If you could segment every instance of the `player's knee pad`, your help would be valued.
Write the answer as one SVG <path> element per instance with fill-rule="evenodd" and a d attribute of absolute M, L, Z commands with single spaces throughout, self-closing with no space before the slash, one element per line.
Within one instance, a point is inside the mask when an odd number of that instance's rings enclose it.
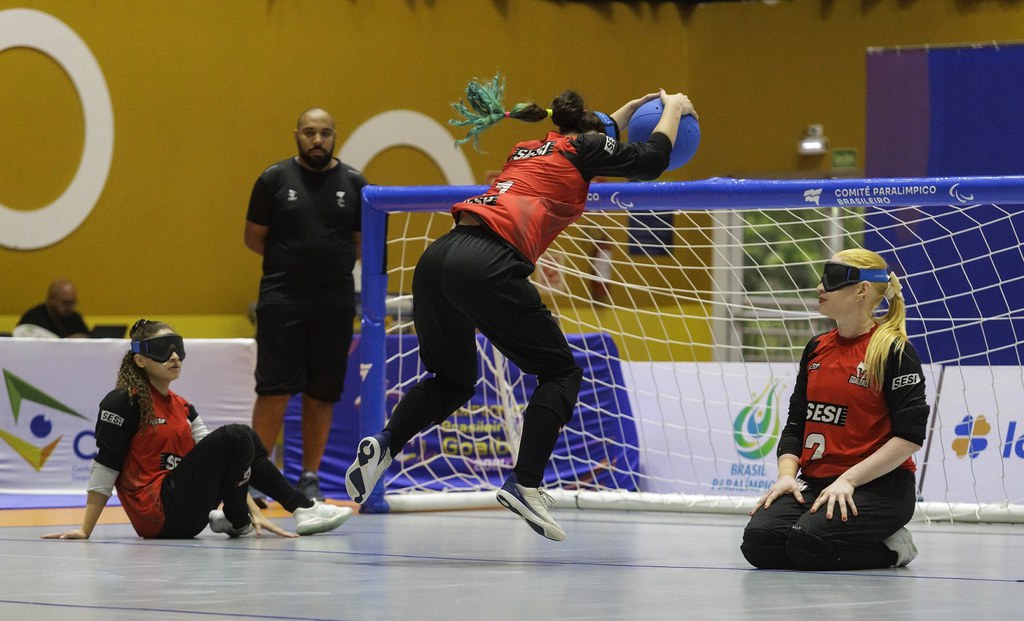
<path fill-rule="evenodd" d="M 251 460 L 252 456 L 255 451 L 255 443 L 259 443 L 259 437 L 252 428 L 246 425 L 235 423 L 222 426 L 223 432 L 228 440 L 228 450 L 244 458 Z"/>
<path fill-rule="evenodd" d="M 569 423 L 572 417 L 582 380 L 583 372 L 580 367 L 574 365 L 556 372 L 538 376 L 538 385 L 530 401 L 531 406 L 543 407 L 554 412 L 561 418 L 563 425 Z"/>
<path fill-rule="evenodd" d="M 253 428 L 248 425 L 238 424 L 240 434 L 248 439 L 249 444 L 251 444 L 253 451 L 256 455 L 260 455 L 267 456 L 272 448 L 270 450 L 264 445 L 262 440 Z"/>
<path fill-rule="evenodd" d="M 437 399 L 439 404 L 443 406 L 439 412 L 443 413 L 438 415 L 433 422 L 439 424 L 446 420 L 450 414 L 470 400 L 475 392 L 475 386 L 467 386 L 454 383 L 436 375 L 423 381 L 411 390 L 420 389 L 429 394 L 432 399 Z"/>
<path fill-rule="evenodd" d="M 234 442 L 246 442 L 250 437 L 250 433 L 254 433 L 249 426 L 238 423 L 232 423 L 221 426 Z"/>
<path fill-rule="evenodd" d="M 786 551 L 786 540 L 785 536 L 769 529 L 748 527 L 744 531 L 740 548 L 745 559 L 753 566 L 760 569 L 772 569 L 787 568 L 792 566 Z"/>
<path fill-rule="evenodd" d="M 786 540 L 786 554 L 796 568 L 804 570 L 824 570 L 835 569 L 835 564 L 838 560 L 838 556 L 833 546 L 825 540 L 804 528 L 792 528 Z"/>

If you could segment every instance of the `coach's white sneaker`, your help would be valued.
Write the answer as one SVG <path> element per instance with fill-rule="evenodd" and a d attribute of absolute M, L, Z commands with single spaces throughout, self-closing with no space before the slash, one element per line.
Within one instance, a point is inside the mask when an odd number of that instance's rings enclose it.
<path fill-rule="evenodd" d="M 381 433 L 363 438 L 358 446 L 356 459 L 347 470 L 345 480 L 347 492 L 352 500 L 362 505 L 373 490 L 377 482 L 393 461 L 389 446 L 390 432 Z"/>
<path fill-rule="evenodd" d="M 518 515 L 538 534 L 555 541 L 561 541 L 565 539 L 566 533 L 553 519 L 547 510 L 553 503 L 552 497 L 539 488 L 530 488 L 519 485 L 516 476 L 513 472 L 508 477 L 501 488 L 497 493 L 498 502 Z"/>
<path fill-rule="evenodd" d="M 911 533 L 904 527 L 898 530 L 891 536 L 883 540 L 883 544 L 891 550 L 897 553 L 898 557 L 894 567 L 903 567 L 909 564 L 916 556 L 918 551 L 913 541 Z"/>
<path fill-rule="evenodd" d="M 308 508 L 298 507 L 293 514 L 296 525 L 296 533 L 303 536 L 326 532 L 336 529 L 346 521 L 353 513 L 351 508 L 327 504 L 315 500 L 313 506 Z"/>
<path fill-rule="evenodd" d="M 227 534 L 230 538 L 235 538 L 243 536 L 253 532 L 254 528 L 251 522 L 240 528 L 235 528 L 231 523 L 222 510 L 216 509 L 209 513 L 208 518 L 210 527 L 213 532 Z"/>

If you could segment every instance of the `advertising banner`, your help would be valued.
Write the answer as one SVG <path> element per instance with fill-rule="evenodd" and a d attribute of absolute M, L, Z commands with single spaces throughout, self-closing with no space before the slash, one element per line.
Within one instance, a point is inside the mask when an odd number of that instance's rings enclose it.
<path fill-rule="evenodd" d="M 438 426 L 416 436 L 394 462 L 387 477 L 393 487 L 433 490 L 478 487 L 484 479 L 499 487 L 513 466 L 513 442 L 507 434 L 520 432 L 516 422 L 537 382 L 501 357 L 484 338 L 478 336 L 482 377 L 470 402 Z M 637 431 L 618 360 L 618 351 L 610 336 L 603 334 L 566 335 L 577 363 L 585 371 L 574 415 L 557 444 L 545 475 L 546 481 L 574 481 L 582 489 L 635 489 L 640 458 L 637 448 Z M 360 340 L 357 336 L 353 343 L 342 401 L 336 406 L 331 435 L 320 469 L 321 488 L 327 496 L 345 496 L 344 474 L 353 459 L 358 441 L 358 404 L 359 368 L 351 362 L 359 359 Z M 389 413 L 422 370 L 414 353 L 415 335 L 392 335 L 387 337 L 386 408 Z M 295 396 L 288 405 L 285 427 L 285 475 L 295 481 L 301 472 L 301 399 Z"/>
<path fill-rule="evenodd" d="M 641 465 L 644 474 L 642 492 L 738 495 L 760 496 L 777 478 L 777 449 L 780 433 L 787 420 L 789 403 L 799 368 L 793 363 L 625 363 L 624 370 L 640 433 Z M 942 366 L 924 365 L 926 392 L 934 417 L 937 403 L 936 395 Z M 926 439 L 925 448 L 913 456 L 918 466 L 917 477 L 921 482 L 929 443 L 939 443 L 944 441 L 937 435 Z M 1012 380 L 1020 381 L 1019 367 L 1005 375 L 1004 390 Z M 989 502 L 1005 498 L 988 494 Z M 948 381 L 942 387 L 944 396 L 949 388 Z M 948 406 L 943 395 L 941 411 Z M 1017 433 L 1024 434 L 1024 423 Z"/>
<path fill-rule="evenodd" d="M 1024 389 L 1020 366 L 969 367 L 944 367 L 940 397 L 929 431 L 930 438 L 923 475 L 921 496 L 924 501 L 959 503 L 997 503 L 1007 501 L 1019 503 L 1024 499 Z"/>
<path fill-rule="evenodd" d="M 0 494 L 84 494 L 96 448 L 94 432 L 99 402 L 114 387 L 121 360 L 128 349 L 128 341 L 119 339 L 73 339 L 59 340 L 0 338 L 0 373 L 4 377 L 0 389 Z M 255 343 L 250 339 L 213 340 L 185 339 L 187 354 L 181 378 L 170 387 L 194 405 L 208 427 L 212 429 L 227 423 L 250 423 L 254 398 Z"/>
<path fill-rule="evenodd" d="M 578 480 L 590 485 L 590 477 L 606 476 L 610 470 L 626 480 L 620 482 L 595 478 L 592 482 L 645 492 L 760 496 L 777 477 L 776 450 L 797 373 L 796 363 L 705 363 L 623 362 L 620 369 L 610 372 L 621 378 L 622 393 L 586 396 L 587 378 L 576 418 L 588 427 L 586 435 L 610 440 L 586 445 L 559 443 L 547 474 L 558 467 L 563 480 Z M 925 447 L 915 455 L 923 501 L 997 502 L 1024 498 L 1024 404 L 1021 403 L 1020 367 L 945 367 L 924 365 L 927 399 L 933 411 Z M 390 480 L 405 464 L 403 474 L 393 483 L 427 490 L 478 483 L 482 477 L 499 484 L 498 473 L 511 466 L 509 442 L 499 407 L 480 405 L 478 394 L 471 407 L 453 416 L 439 429 L 414 440 L 388 476 Z M 332 436 L 321 468 L 322 487 L 329 495 L 344 497 L 344 472 L 354 455 L 359 438 L 357 400 L 358 368 L 352 368 L 343 401 L 336 410 Z M 398 355 L 409 349 L 401 340 L 415 337 L 388 337 L 388 410 L 397 402 L 401 386 L 418 370 L 416 356 Z M 294 480 L 301 470 L 300 417 L 298 397 L 290 405 L 286 421 L 285 471 Z M 494 375 L 490 370 L 477 388 L 493 391 Z M 589 404 L 599 400 L 606 409 L 622 416 L 600 415 Z M 595 463 L 614 463 L 614 468 L 595 467 L 595 474 L 586 472 Z M 519 397 L 501 407 L 521 407 L 526 401 Z M 590 381 L 589 387 L 603 386 L 607 380 Z"/>
<path fill-rule="evenodd" d="M 625 363 L 625 374 L 639 429 L 645 491 L 660 493 L 759 495 L 770 486 L 777 476 L 775 453 L 796 377 L 797 365 L 790 363 L 653 363 Z"/>

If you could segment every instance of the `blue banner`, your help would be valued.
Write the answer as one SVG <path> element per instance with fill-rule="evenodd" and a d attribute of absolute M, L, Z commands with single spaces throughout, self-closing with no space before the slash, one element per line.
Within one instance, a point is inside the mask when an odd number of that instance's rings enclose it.
<path fill-rule="evenodd" d="M 639 462 L 637 429 L 626 391 L 615 342 L 606 334 L 566 335 L 584 375 L 574 416 L 559 440 L 545 474 L 545 483 L 559 481 L 562 488 L 635 490 Z M 479 486 L 484 479 L 497 488 L 512 469 L 513 457 L 504 428 L 504 407 L 521 411 L 536 385 L 535 377 L 524 374 L 509 362 L 508 375 L 500 381 L 517 387 L 508 401 L 498 402 L 494 396 L 499 380 L 486 364 L 476 393 L 469 403 L 442 424 L 412 439 L 384 479 L 396 478 L 390 486 L 434 490 Z M 335 410 L 330 440 L 320 468 L 321 488 L 328 497 L 345 498 L 344 473 L 352 462 L 360 436 L 359 426 L 360 342 L 351 353 L 345 391 Z M 415 335 L 393 335 L 386 338 L 386 411 L 391 412 L 399 398 L 399 386 L 407 386 L 420 370 L 414 351 L 417 344 Z M 289 402 L 285 423 L 285 475 L 296 481 L 301 471 L 301 399 L 297 395 Z M 490 343 L 479 336 L 486 359 L 494 358 Z"/>
<path fill-rule="evenodd" d="M 1024 44 L 906 49 L 870 49 L 867 55 L 866 175 L 871 176 L 932 176 L 1015 175 L 1024 170 L 1024 123 L 1020 122 L 1020 102 L 1024 94 Z"/>
<path fill-rule="evenodd" d="M 870 212 L 866 219 L 871 225 L 865 233 L 864 246 L 880 253 L 903 281 L 907 307 L 907 328 L 924 363 L 970 365 L 1024 365 L 1024 345 L 1020 336 L 1024 331 L 1024 285 L 1024 264 L 1020 252 L 1020 240 L 1024 235 L 1024 205 L 994 206 L 982 205 L 967 212 L 949 207 L 923 207 L 916 210 L 900 212 L 900 217 L 884 211 Z"/>
<path fill-rule="evenodd" d="M 922 205 L 1021 204 L 1024 200 L 1024 175 L 979 177 L 905 177 L 848 179 L 758 180 L 720 178 L 683 182 L 607 183 L 591 185 L 587 201 L 587 210 L 617 210 L 626 212 L 733 209 L 774 209 L 876 206 L 883 208 Z M 486 190 L 485 186 L 368 186 L 363 190 L 364 213 L 369 210 L 384 212 L 399 211 L 421 212 L 446 211 L 452 203 Z M 364 236 L 368 218 L 364 215 Z"/>
<path fill-rule="evenodd" d="M 1017 175 L 1024 169 L 1024 125 L 1021 121 L 1021 102 L 1024 97 L 1024 44 L 987 47 L 932 48 L 928 54 L 930 119 L 927 175 Z"/>

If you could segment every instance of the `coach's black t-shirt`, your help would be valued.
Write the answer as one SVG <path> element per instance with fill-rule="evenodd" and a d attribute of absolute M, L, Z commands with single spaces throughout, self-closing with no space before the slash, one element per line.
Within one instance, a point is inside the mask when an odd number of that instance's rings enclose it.
<path fill-rule="evenodd" d="M 246 218 L 255 224 L 269 227 L 263 258 L 263 275 L 260 286 L 260 303 L 299 303 L 320 306 L 354 306 L 354 285 L 352 275 L 356 254 L 352 233 L 361 231 L 361 189 L 368 183 L 360 172 L 342 163 L 327 171 L 321 172 L 307 170 L 291 158 L 272 165 L 254 183 Z"/>

